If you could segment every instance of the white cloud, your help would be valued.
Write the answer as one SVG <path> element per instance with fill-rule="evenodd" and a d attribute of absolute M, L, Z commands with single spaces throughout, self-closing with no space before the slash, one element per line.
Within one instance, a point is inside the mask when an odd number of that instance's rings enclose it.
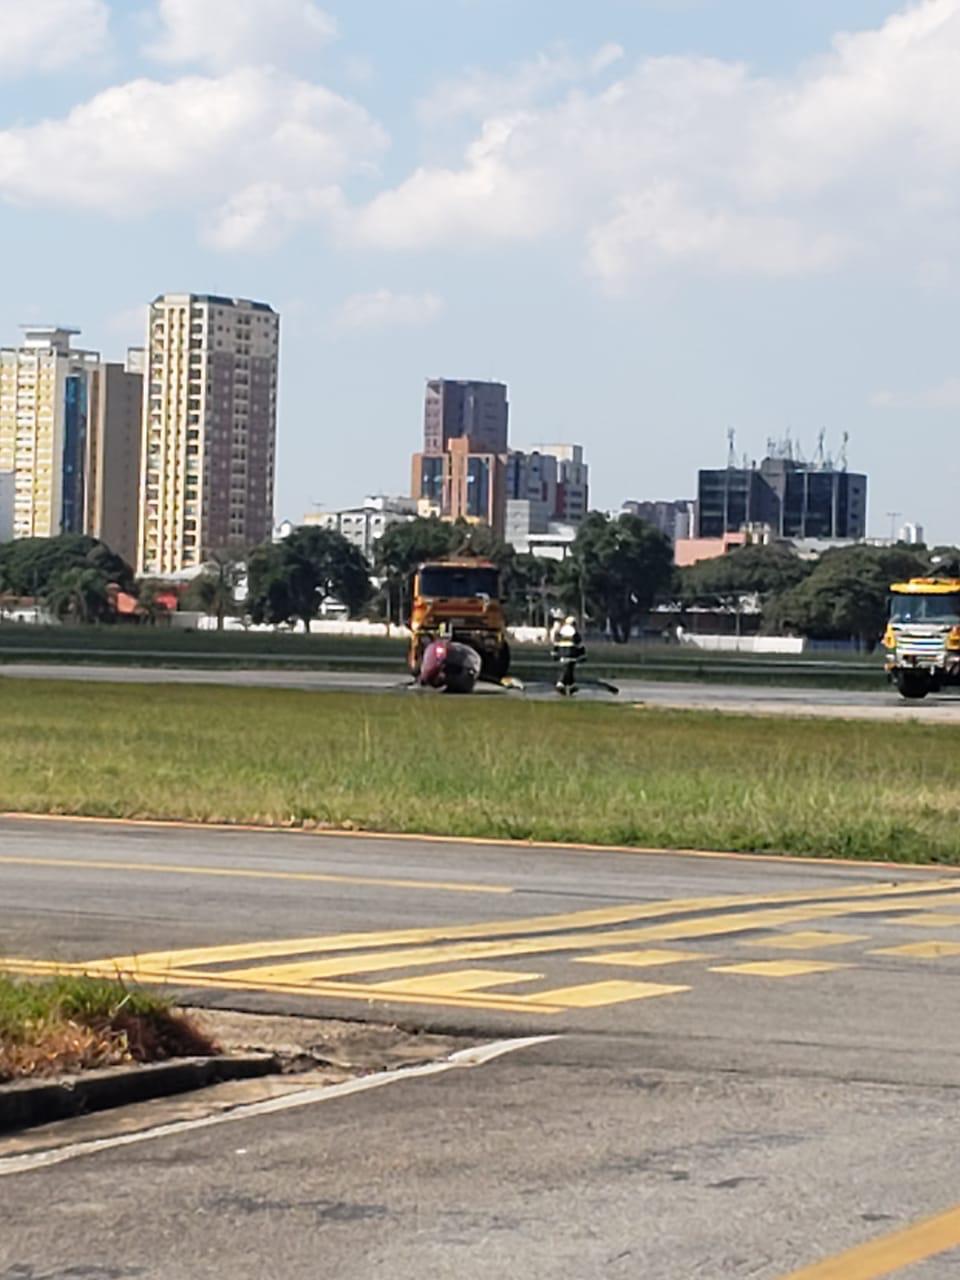
<path fill-rule="evenodd" d="M 848 261 L 872 259 L 919 276 L 954 256 L 956 219 L 960 206 L 960 0 L 919 0 L 874 30 L 838 36 L 827 55 L 779 78 L 757 76 L 741 64 L 690 56 L 645 58 L 602 88 L 564 90 L 558 101 L 533 106 L 530 84 L 553 74 L 549 59 L 521 70 L 513 90 L 496 80 L 468 80 L 460 97 L 463 111 L 483 101 L 486 88 L 490 110 L 458 165 L 422 167 L 357 211 L 350 231 L 360 244 L 423 251 L 437 245 L 479 245 L 557 235 L 580 237 L 588 270 L 613 289 L 656 267 L 783 277 L 831 270 Z"/>
<path fill-rule="evenodd" d="M 113 214 L 134 215 L 172 206 L 199 211 L 208 240 L 219 247 L 238 249 L 276 241 L 292 223 L 338 204 L 337 182 L 375 162 L 387 141 L 382 130 L 361 107 L 325 89 L 266 70 L 240 70 L 219 78 L 190 77 L 166 84 L 142 78 L 104 91 L 60 119 L 0 132 L 0 197 L 23 204 L 61 204 Z"/>
<path fill-rule="evenodd" d="M 109 12 L 106 0 L 0 0 L 0 76 L 13 76 L 55 70 L 97 55 L 105 48 L 108 34 Z"/>
<path fill-rule="evenodd" d="M 428 324 L 437 318 L 445 308 L 444 300 L 434 293 L 406 294 L 383 289 L 372 292 L 355 294 L 344 300 L 337 312 L 334 326 L 341 331 L 364 332 L 396 328 L 419 327 Z"/>
<path fill-rule="evenodd" d="M 588 58 L 577 58 L 564 49 L 541 53 L 507 73 L 497 74 L 475 69 L 443 82 L 427 97 L 418 104 L 418 114 L 425 123 L 432 125 L 446 124 L 460 117 L 469 117 L 482 120 L 493 114 L 515 110 L 537 102 L 553 91 L 602 73 L 621 59 L 625 52 L 619 44 L 607 43 Z"/>
<path fill-rule="evenodd" d="M 336 36 L 336 21 L 312 0 L 159 0 L 158 15 L 160 30 L 156 39 L 147 49 L 148 54 L 160 61 L 177 64 L 194 64 L 222 70 L 245 65 L 279 63 L 290 55 L 314 51 Z"/>
<path fill-rule="evenodd" d="M 960 410 L 960 377 L 952 376 L 931 387 L 911 393 L 899 393 L 888 390 L 881 390 L 871 395 L 870 402 L 873 407 L 884 409 L 905 409 Z"/>

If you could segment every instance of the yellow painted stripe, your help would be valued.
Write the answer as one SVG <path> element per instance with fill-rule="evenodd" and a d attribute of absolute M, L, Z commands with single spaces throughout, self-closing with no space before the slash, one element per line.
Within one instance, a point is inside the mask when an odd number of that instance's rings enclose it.
<path fill-rule="evenodd" d="M 170 973 L 142 971 L 126 971 L 98 964 L 61 964 L 11 960 L 0 960 L 0 972 L 21 973 L 25 975 L 48 974 L 79 974 L 117 978 L 126 981 L 164 987 L 182 987 L 209 990 L 242 990 L 294 996 L 300 998 L 332 998 L 374 1003 L 377 998 L 392 1003 L 420 1006 L 442 1004 L 455 1007 L 521 1014 L 534 1013 L 546 1015 L 562 1012 L 562 1006 L 540 1001 L 534 1004 L 517 997 L 450 993 L 440 1001 L 435 997 L 405 992 L 377 993 L 368 985 L 341 983 L 327 983 L 308 986 L 263 982 L 233 983 L 228 976 L 211 979 L 210 975 L 185 971 Z"/>
<path fill-rule="evenodd" d="M 658 967 L 672 964 L 707 960 L 714 958 L 705 952 L 689 952 L 661 949 L 649 949 L 636 951 L 609 952 L 601 955 L 576 957 L 576 963 L 643 968 L 648 967 Z"/>
<path fill-rule="evenodd" d="M 721 936 L 753 929 L 770 929 L 828 916 L 844 916 L 849 909 L 846 903 L 827 903 L 808 906 L 737 912 L 730 914 L 665 922 L 634 929 L 513 938 L 502 941 L 483 940 L 423 947 L 376 951 L 329 958 L 321 953 L 314 962 L 269 967 L 265 971 L 259 966 L 229 971 L 232 978 L 241 981 L 262 977 L 275 982 L 297 981 L 307 969 L 317 979 L 433 964 L 565 952 L 640 943 L 698 939 Z M 884 912 L 890 909 L 889 899 L 875 902 L 858 902 L 857 913 Z M 220 962 L 220 953 L 215 951 L 196 959 L 199 965 Z M 558 926 L 564 918 L 554 917 Z"/>
<path fill-rule="evenodd" d="M 811 950 L 849 944 L 866 940 L 865 935 L 856 935 L 827 931 L 812 930 L 795 932 L 780 936 L 748 940 L 741 944 L 745 946 L 791 950 Z"/>
<path fill-rule="evenodd" d="M 710 971 L 716 973 L 725 973 L 772 978 L 780 978 L 798 976 L 841 969 L 850 967 L 844 964 L 799 960 L 765 960 L 713 967 Z"/>
<path fill-rule="evenodd" d="M 909 958 L 930 959 L 960 955 L 960 943 L 951 941 L 931 940 L 929 941 L 906 944 L 873 950 L 868 954 L 877 955 L 904 956 Z"/>
<path fill-rule="evenodd" d="M 854 1248 L 835 1257 L 791 1273 L 781 1280 L 880 1280 L 906 1268 L 960 1247 L 960 1206 L 902 1230 Z"/>
<path fill-rule="evenodd" d="M 401 992 L 439 996 L 444 998 L 448 995 L 479 991 L 492 986 L 539 980 L 544 976 L 539 973 L 523 973 L 501 970 L 468 969 L 403 979 L 372 985 L 367 989 L 386 993 Z"/>
<path fill-rule="evenodd" d="M 898 918 L 895 922 L 899 925 L 916 926 L 935 928 L 960 927 L 960 914 L 953 914 L 937 913 L 931 911 Z"/>
<path fill-rule="evenodd" d="M 888 897 L 939 892 L 941 884 L 859 885 L 815 893 L 780 893 L 755 896 L 729 895 L 590 909 L 573 913 L 460 925 L 445 925 L 404 930 L 326 935 L 127 955 L 110 958 L 108 962 L 124 969 L 140 966 L 163 971 L 189 967 L 312 954 L 326 956 L 344 951 L 449 942 L 456 939 L 492 939 L 522 935 L 526 941 L 514 942 L 501 951 L 489 951 L 490 942 L 478 942 L 475 948 L 456 951 L 449 947 L 436 947 L 419 960 L 409 952 L 402 954 L 398 966 L 548 951 L 704 936 L 803 921 L 821 915 L 846 915 L 848 902 L 856 901 L 856 912 L 891 910 Z M 673 916 L 734 908 L 762 907 L 779 903 L 807 903 L 791 915 L 772 911 L 721 916 L 714 921 L 692 920 L 618 933 L 564 936 L 558 931 L 628 923 L 643 919 L 669 920 Z M 388 959 L 378 967 L 362 954 L 357 968 L 344 968 L 338 960 L 327 973 L 372 971 L 379 967 L 397 967 Z M 529 935 L 554 934 L 550 946 L 529 943 Z"/>
<path fill-rule="evenodd" d="M 524 999 L 531 1005 L 542 1003 L 570 1008 L 594 1008 L 636 1000 L 669 995 L 688 991 L 690 987 L 612 980 L 553 989 L 518 999 Z"/>
<path fill-rule="evenodd" d="M 0 855 L 0 864 L 66 869 L 94 870 L 244 879 L 331 883 L 416 890 L 501 895 L 514 893 L 513 887 L 500 885 L 487 885 L 465 882 L 433 881 L 313 872 L 298 872 L 215 867 L 192 864 L 175 864 L 56 858 L 41 858 L 7 855 Z"/>

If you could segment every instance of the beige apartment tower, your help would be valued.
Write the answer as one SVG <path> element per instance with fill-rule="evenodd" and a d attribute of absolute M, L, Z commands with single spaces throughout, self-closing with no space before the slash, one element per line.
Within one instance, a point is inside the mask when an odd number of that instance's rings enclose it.
<path fill-rule="evenodd" d="M 146 355 L 140 487 L 140 527 L 138 572 L 150 575 L 172 575 L 198 565 L 211 554 L 228 549 L 244 550 L 269 538 L 273 527 L 279 316 L 268 304 L 212 295 L 168 294 L 158 297 L 150 307 Z"/>
<path fill-rule="evenodd" d="M 22 346 L 0 350 L 0 488 L 5 494 L 5 519 L 0 519 L 0 538 L 6 528 L 14 538 L 55 536 L 67 532 L 99 537 L 132 564 L 136 556 L 139 483 L 139 454 L 142 411 L 142 377 L 133 366 L 103 362 L 99 353 L 72 349 L 72 339 L 79 331 L 59 326 L 26 326 Z"/>

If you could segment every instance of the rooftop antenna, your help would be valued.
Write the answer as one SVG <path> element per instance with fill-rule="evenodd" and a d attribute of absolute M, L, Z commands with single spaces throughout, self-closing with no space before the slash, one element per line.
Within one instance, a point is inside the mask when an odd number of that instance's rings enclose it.
<path fill-rule="evenodd" d="M 842 438 L 842 443 L 838 461 L 839 470 L 845 472 L 848 465 L 848 450 L 849 432 L 844 431 Z"/>
<path fill-rule="evenodd" d="M 826 463 L 825 452 L 825 430 L 821 428 L 817 438 L 817 447 L 814 459 L 814 465 L 819 469 L 824 469 Z"/>
<path fill-rule="evenodd" d="M 727 467 L 733 469 L 736 465 L 736 433 L 734 428 L 729 428 L 727 434 L 728 450 Z"/>

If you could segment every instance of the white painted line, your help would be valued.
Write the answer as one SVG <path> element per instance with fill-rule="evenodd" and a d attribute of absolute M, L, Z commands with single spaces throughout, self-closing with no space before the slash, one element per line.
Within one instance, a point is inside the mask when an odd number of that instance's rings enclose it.
<path fill-rule="evenodd" d="M 458 1051 L 440 1061 L 378 1073 L 337 1084 L 312 1087 L 284 1096 L 239 1106 L 230 1111 L 190 1120 L 177 1121 L 136 1132 L 71 1144 L 51 1150 L 0 1158 L 0 1176 L 22 1173 L 59 1164 L 72 1159 L 159 1138 L 167 1137 L 227 1123 L 298 1108 L 380 1087 L 405 1080 L 440 1074 L 452 1069 L 481 1066 L 503 1055 L 556 1039 L 554 1034 L 503 1040 Z"/>

